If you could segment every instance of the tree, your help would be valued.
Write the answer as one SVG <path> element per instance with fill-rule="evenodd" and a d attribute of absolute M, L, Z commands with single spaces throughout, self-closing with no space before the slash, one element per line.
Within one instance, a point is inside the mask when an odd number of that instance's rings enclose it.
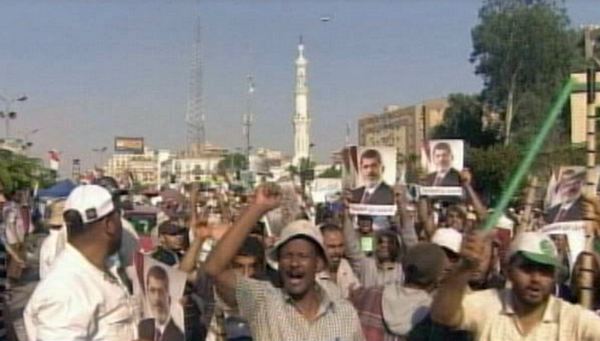
<path fill-rule="evenodd" d="M 10 192 L 25 189 L 32 189 L 36 184 L 43 188 L 52 185 L 56 180 L 56 172 L 44 167 L 40 159 L 31 158 L 4 150 L 0 150 L 0 183 L 5 191 Z"/>
<path fill-rule="evenodd" d="M 564 10 L 556 1 L 545 0 L 487 0 L 479 14 L 480 22 L 472 31 L 473 50 L 470 58 L 476 67 L 476 74 L 481 75 L 484 81 L 484 89 L 482 93 L 483 103 L 504 116 L 504 144 L 510 143 L 513 133 L 518 134 L 522 128 L 537 124 L 541 119 L 541 115 L 545 113 L 561 85 L 569 76 L 571 68 L 576 61 L 576 33 L 568 27 L 569 21 Z"/>
<path fill-rule="evenodd" d="M 217 164 L 217 168 L 219 172 L 234 171 L 243 169 L 247 169 L 248 165 L 248 161 L 245 155 L 240 153 L 233 153 L 227 155 Z"/>
<path fill-rule="evenodd" d="M 321 178 L 341 178 L 342 174 L 342 172 L 341 168 L 336 168 L 335 166 L 331 166 L 321 173 L 318 177 Z"/>
<path fill-rule="evenodd" d="M 492 128 L 483 127 L 483 105 L 478 95 L 458 94 L 450 94 L 448 98 L 449 105 L 444 114 L 443 122 L 438 126 L 433 129 L 430 136 L 435 139 L 463 139 L 467 145 L 474 147 L 484 147 L 494 144 L 497 140 L 498 132 Z"/>

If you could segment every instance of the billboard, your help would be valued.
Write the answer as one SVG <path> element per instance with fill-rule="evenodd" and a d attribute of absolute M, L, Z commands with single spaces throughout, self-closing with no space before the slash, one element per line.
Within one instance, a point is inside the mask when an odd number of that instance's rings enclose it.
<path fill-rule="evenodd" d="M 115 152 L 122 153 L 143 154 L 144 150 L 144 138 L 140 137 L 115 137 Z"/>

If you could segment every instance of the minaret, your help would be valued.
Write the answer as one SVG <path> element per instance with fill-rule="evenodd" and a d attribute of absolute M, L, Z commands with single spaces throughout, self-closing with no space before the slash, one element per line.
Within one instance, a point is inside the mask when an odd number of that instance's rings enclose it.
<path fill-rule="evenodd" d="M 308 63 L 304 56 L 304 46 L 301 36 L 298 47 L 298 57 L 295 62 L 296 68 L 295 102 L 295 113 L 293 118 L 294 134 L 294 153 L 293 164 L 299 166 L 301 158 L 309 158 L 310 140 L 310 119 L 308 109 L 308 88 L 306 78 L 307 65 Z"/>

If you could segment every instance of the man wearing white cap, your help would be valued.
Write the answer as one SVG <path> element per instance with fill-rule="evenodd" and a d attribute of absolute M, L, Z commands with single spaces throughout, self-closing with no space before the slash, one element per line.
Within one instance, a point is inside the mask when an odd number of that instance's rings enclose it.
<path fill-rule="evenodd" d="M 465 236 L 461 249 L 461 254 L 465 259 L 452 275 L 447 278 L 441 286 L 432 304 L 432 318 L 437 322 L 455 328 L 473 332 L 477 340 L 600 340 L 600 317 L 580 306 L 574 305 L 553 296 L 554 285 L 557 272 L 561 267 L 555 246 L 547 236 L 538 232 L 524 232 L 516 237 L 509 248 L 507 276 L 512 285 L 509 289 L 491 289 L 470 293 L 466 289 L 473 270 L 477 267 L 485 246 L 485 236 L 475 233 Z"/>
<path fill-rule="evenodd" d="M 278 189 L 271 186 L 263 186 L 258 189 L 254 202 L 223 237 L 209 256 L 205 264 L 205 271 L 216 280 L 218 292 L 228 305 L 237 305 L 242 317 L 248 320 L 255 340 L 268 341 L 345 340 L 352 341 L 364 340 L 357 314 L 348 301 L 335 297 L 330 297 L 324 289 L 316 282 L 315 275 L 326 267 L 327 258 L 321 235 L 316 227 L 308 221 L 298 220 L 289 224 L 282 230 L 280 238 L 268 255 L 270 259 L 279 261 L 279 274 L 283 284 L 283 288 L 275 288 L 271 283 L 238 276 L 234 270 L 227 270 L 228 265 L 234 257 L 254 226 L 262 216 L 279 205 L 280 197 Z"/>
<path fill-rule="evenodd" d="M 128 291 L 114 268 L 107 261 L 119 250 L 122 230 L 119 211 L 113 201 L 111 194 L 105 189 L 96 185 L 84 185 L 78 187 L 70 194 L 65 203 L 64 219 L 68 232 L 68 244 L 54 264 L 53 269 L 38 286 L 31 297 L 24 314 L 25 323 L 29 339 L 40 341 L 126 341 L 133 340 L 135 323 Z"/>

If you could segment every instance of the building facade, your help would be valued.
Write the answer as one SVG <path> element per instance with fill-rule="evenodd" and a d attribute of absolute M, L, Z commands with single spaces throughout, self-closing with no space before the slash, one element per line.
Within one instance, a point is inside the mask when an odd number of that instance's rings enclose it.
<path fill-rule="evenodd" d="M 586 73 L 574 73 L 572 76 L 576 82 L 583 85 L 576 85 L 575 90 L 571 93 L 570 98 L 571 126 L 571 143 L 586 143 L 587 117 L 587 96 L 586 87 L 582 84 L 586 84 Z M 597 82 L 595 103 L 597 116 L 598 116 L 598 108 L 600 108 L 600 86 L 597 85 L 600 81 L 600 72 L 596 72 L 596 82 Z"/>
<path fill-rule="evenodd" d="M 359 119 L 358 124 L 358 141 L 360 146 L 385 146 L 396 147 L 398 154 L 398 162 L 402 162 L 408 157 L 412 155 L 419 155 L 422 144 L 430 129 L 438 125 L 442 122 L 448 103 L 445 98 L 429 100 L 415 105 L 402 108 L 398 106 L 386 106 L 382 114 L 368 114 Z"/>
<path fill-rule="evenodd" d="M 106 175 L 113 177 L 119 181 L 123 186 L 131 185 L 131 181 L 145 187 L 153 187 L 159 184 L 160 175 L 159 157 L 164 158 L 171 154 L 166 150 L 153 150 L 145 147 L 142 154 L 134 153 L 115 153 L 109 158 L 104 169 Z"/>
<path fill-rule="evenodd" d="M 169 183 L 188 183 L 206 180 L 209 175 L 217 173 L 219 162 L 224 159 L 225 155 L 227 154 L 227 150 L 217 146 L 209 144 L 206 144 L 199 148 L 192 148 L 188 151 L 182 152 L 162 162 L 160 167 L 161 179 L 161 185 L 165 185 Z"/>

